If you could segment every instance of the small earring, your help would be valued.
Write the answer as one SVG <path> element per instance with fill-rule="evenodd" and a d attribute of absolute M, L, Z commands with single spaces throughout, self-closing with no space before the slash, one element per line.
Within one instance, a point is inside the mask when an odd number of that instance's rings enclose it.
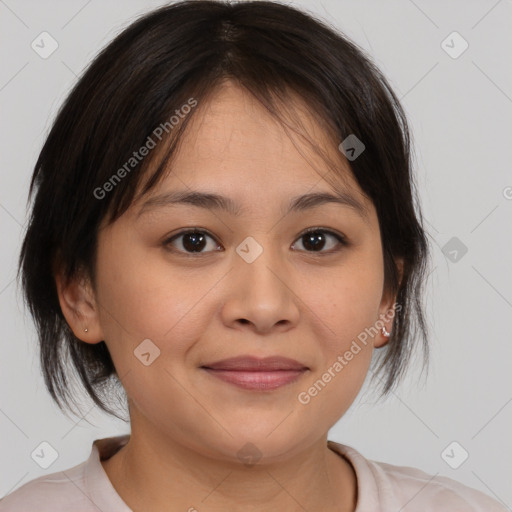
<path fill-rule="evenodd" d="M 390 331 L 389 333 L 383 325 L 382 330 L 382 332 L 383 336 L 388 337 L 390 337 Z"/>
<path fill-rule="evenodd" d="M 86 328 L 85 327 L 84 332 L 88 332 L 88 328 Z"/>

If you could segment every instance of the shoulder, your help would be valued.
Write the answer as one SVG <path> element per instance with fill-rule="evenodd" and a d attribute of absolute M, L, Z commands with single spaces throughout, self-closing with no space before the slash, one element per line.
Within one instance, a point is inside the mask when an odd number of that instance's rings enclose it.
<path fill-rule="evenodd" d="M 123 501 L 112 485 L 102 466 L 101 461 L 111 456 L 128 442 L 129 434 L 100 439 L 93 441 L 89 458 L 83 462 L 69 469 L 40 477 L 25 484 L 0 500 L 0 512 L 94 512 L 112 510 L 119 512 L 132 512 Z"/>
<path fill-rule="evenodd" d="M 357 476 L 359 501 L 356 512 L 370 510 L 385 512 L 400 510 L 404 512 L 452 512 L 456 511 L 473 512 L 506 512 L 506 508 L 498 502 L 481 492 L 466 486 L 450 478 L 437 475 L 430 475 L 416 468 L 392 465 L 386 463 L 368 460 L 353 448 L 329 441 L 329 446 L 348 460 L 354 468 Z"/>
<path fill-rule="evenodd" d="M 0 500 L 0 512 L 56 512 L 72 510 L 76 512 L 87 512 L 95 510 L 85 492 L 84 472 L 85 462 L 70 469 L 54 473 L 37 478 L 23 485 Z"/>
<path fill-rule="evenodd" d="M 390 492 L 395 500 L 399 500 L 407 511 L 423 511 L 430 510 L 439 512 L 460 510 L 466 512 L 502 512 L 507 510 L 496 501 L 488 496 L 453 479 L 438 475 L 431 475 L 415 468 L 400 466 L 396 466 L 380 462 L 369 461 L 369 465 L 380 487 L 387 492 Z"/>

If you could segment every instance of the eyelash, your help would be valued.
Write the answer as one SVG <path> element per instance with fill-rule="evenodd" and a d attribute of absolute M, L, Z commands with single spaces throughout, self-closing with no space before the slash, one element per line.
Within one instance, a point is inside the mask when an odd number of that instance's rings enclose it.
<path fill-rule="evenodd" d="M 171 245 L 173 241 L 187 234 L 200 234 L 205 235 L 213 240 L 219 245 L 215 238 L 209 232 L 199 228 L 195 229 L 194 228 L 181 231 L 164 240 L 163 245 L 167 250 L 189 257 L 198 257 L 206 255 L 217 251 L 195 252 L 190 252 L 179 250 Z M 329 229 L 318 227 L 313 227 L 304 231 L 297 237 L 297 241 L 311 233 L 319 233 L 331 235 L 336 239 L 341 247 L 324 251 L 308 251 L 299 251 L 322 256 L 336 253 L 350 245 L 344 236 Z"/>

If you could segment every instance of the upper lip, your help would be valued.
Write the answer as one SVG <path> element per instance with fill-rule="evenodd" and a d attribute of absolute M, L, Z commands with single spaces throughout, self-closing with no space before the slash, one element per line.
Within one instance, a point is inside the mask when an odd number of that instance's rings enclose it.
<path fill-rule="evenodd" d="M 295 370 L 295 371 L 308 369 L 308 367 L 298 361 L 285 357 L 277 356 L 262 358 L 251 356 L 240 356 L 202 365 L 201 367 L 216 370 L 247 371 L 264 371 Z"/>

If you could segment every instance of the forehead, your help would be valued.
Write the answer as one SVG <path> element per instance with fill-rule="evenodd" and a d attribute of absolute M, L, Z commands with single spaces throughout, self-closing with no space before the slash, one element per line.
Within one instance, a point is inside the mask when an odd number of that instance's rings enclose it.
<path fill-rule="evenodd" d="M 257 176 L 293 176 L 295 180 L 316 181 L 329 169 L 326 157 L 334 164 L 344 179 L 357 186 L 346 160 L 338 150 L 336 141 L 325 132 L 318 120 L 296 96 L 292 101 L 284 100 L 284 105 L 279 107 L 279 120 L 272 116 L 261 103 L 249 92 L 230 81 L 225 81 L 204 103 L 200 103 L 180 141 L 179 149 L 173 159 L 175 169 L 187 169 L 190 178 L 204 170 L 212 176 L 217 168 L 219 173 L 234 164 L 241 178 L 255 178 L 254 170 L 258 170 Z"/>
<path fill-rule="evenodd" d="M 228 196 L 238 204 L 246 206 L 252 202 L 257 206 L 265 202 L 269 204 L 288 202 L 289 198 L 309 193 L 331 192 L 337 194 L 350 195 L 367 209 L 371 206 L 356 182 L 345 158 L 338 150 L 336 141 L 322 126 L 302 101 L 296 97 L 278 110 L 278 120 L 271 115 L 262 103 L 246 90 L 229 81 L 223 83 L 207 100 L 199 104 L 182 135 L 162 180 L 143 200 L 177 190 L 181 192 L 200 190 Z"/>

